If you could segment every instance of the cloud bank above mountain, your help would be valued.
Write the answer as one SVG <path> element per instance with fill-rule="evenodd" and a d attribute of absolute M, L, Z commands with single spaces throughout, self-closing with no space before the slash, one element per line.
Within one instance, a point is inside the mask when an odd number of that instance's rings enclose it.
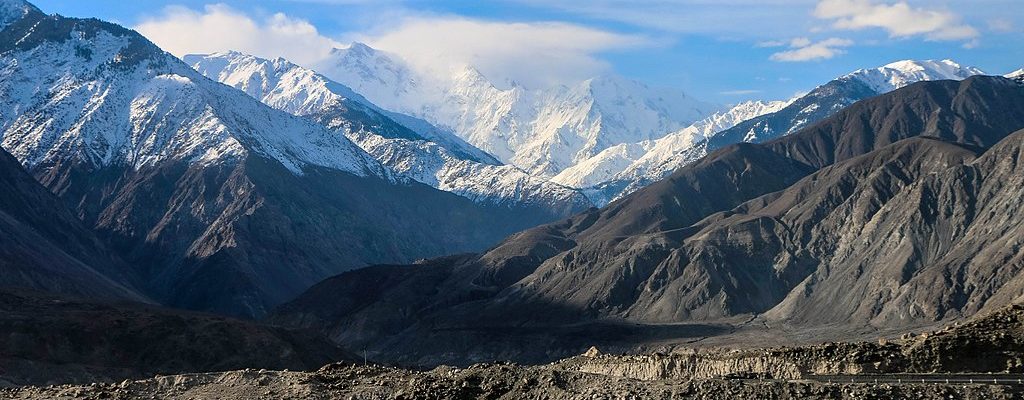
<path fill-rule="evenodd" d="M 197 10 L 181 6 L 167 6 L 160 15 L 144 19 L 134 28 L 161 47 L 179 57 L 191 53 L 209 53 L 227 50 L 235 50 L 268 58 L 283 57 L 301 63 L 311 62 L 326 57 L 331 49 L 343 44 L 321 34 L 316 27 L 304 20 L 290 17 L 283 13 L 275 13 L 261 20 L 256 19 L 227 5 L 213 4 Z"/>
<path fill-rule="evenodd" d="M 443 71 L 466 64 L 472 65 L 496 82 L 514 82 L 535 87 L 571 82 L 608 72 L 611 66 L 599 57 L 601 53 L 652 45 L 653 41 L 644 36 L 623 34 L 562 22 L 504 22 L 443 15 L 406 15 L 387 27 L 369 32 L 355 33 L 344 39 L 336 39 L 323 34 L 308 21 L 279 13 L 260 19 L 223 4 L 215 4 L 198 10 L 180 6 L 166 7 L 162 14 L 145 19 L 134 28 L 175 55 L 235 50 L 268 58 L 281 56 L 300 64 L 310 65 L 327 56 L 332 48 L 346 46 L 345 42 L 355 40 L 398 54 L 420 68 Z"/>

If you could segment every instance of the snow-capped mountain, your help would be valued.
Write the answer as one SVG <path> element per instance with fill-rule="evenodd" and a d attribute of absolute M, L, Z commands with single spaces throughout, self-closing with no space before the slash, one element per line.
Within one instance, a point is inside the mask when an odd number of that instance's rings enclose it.
<path fill-rule="evenodd" d="M 554 216 L 563 216 L 590 206 L 586 198 L 578 191 L 537 178 L 513 166 L 502 165 L 487 154 L 469 145 L 449 133 L 433 127 L 424 121 L 406 116 L 398 121 L 419 121 L 406 127 L 394 121 L 399 114 L 382 110 L 349 88 L 313 71 L 280 59 L 272 61 L 234 52 L 186 56 L 185 61 L 204 74 L 243 91 L 271 106 L 290 113 L 308 117 L 348 137 L 394 172 L 439 189 L 455 193 L 478 202 L 511 206 L 540 206 L 551 210 Z M 354 125 L 352 121 L 374 121 L 370 124 Z"/>
<path fill-rule="evenodd" d="M 632 144 L 625 147 L 644 149 L 616 153 L 639 155 L 634 162 L 627 162 L 620 157 L 610 156 L 613 161 L 602 166 L 601 159 L 580 163 L 579 167 L 556 177 L 556 181 L 574 187 L 581 187 L 595 204 L 601 205 L 614 200 L 667 176 L 674 170 L 697 160 L 714 150 L 729 144 L 741 142 L 762 142 L 792 133 L 821 120 L 858 101 L 889 92 L 916 82 L 935 80 L 959 80 L 984 73 L 976 68 L 962 66 L 950 60 L 935 61 L 929 60 L 920 61 L 906 60 L 889 64 L 878 68 L 858 70 L 829 82 L 798 98 L 785 102 L 741 105 L 739 110 L 731 110 L 721 118 L 723 129 L 710 133 L 716 125 L 709 123 L 710 128 L 695 134 L 671 134 L 660 140 L 661 147 L 654 143 Z M 590 176 L 607 176 L 610 171 L 615 171 L 613 176 L 589 187 L 575 186 L 600 180 Z M 726 116 L 735 111 L 736 117 Z M 728 128 L 728 122 L 735 125 Z"/>
<path fill-rule="evenodd" d="M 1018 70 L 1005 75 L 1007 78 L 1015 80 L 1019 82 L 1024 82 L 1024 69 L 1020 69 Z"/>
<path fill-rule="evenodd" d="M 822 119 L 860 100 L 886 93 L 917 82 L 940 80 L 961 80 L 974 75 L 984 74 L 978 68 L 964 67 L 951 60 L 905 60 L 888 64 L 877 68 L 857 70 L 818 87 L 807 94 L 795 100 L 785 108 L 717 134 L 709 142 L 712 148 L 720 147 L 718 143 L 753 142 L 764 141 L 794 132 Z"/>
<path fill-rule="evenodd" d="M 237 91 L 207 79 L 171 55 L 158 50 L 144 39 L 119 26 L 97 22 L 98 26 L 81 32 L 79 40 L 50 40 L 42 35 L 30 35 L 19 41 L 3 38 L 0 59 L 0 121 L 2 146 L 29 168 L 54 162 L 71 154 L 94 167 L 122 165 L 138 168 L 169 160 L 204 163 L 237 161 L 252 152 L 277 160 L 295 173 L 301 173 L 305 165 L 323 166 L 360 175 L 386 176 L 386 170 L 358 146 L 312 122 L 271 109 Z M 38 22 L 37 30 L 49 29 L 53 35 L 67 34 L 66 28 L 46 19 L 23 18 L 12 24 Z M 17 32 L 19 27 L 12 27 L 5 34 Z"/>
<path fill-rule="evenodd" d="M 302 68 L 281 58 L 271 61 L 236 52 L 228 52 L 208 55 L 186 55 L 183 60 L 208 77 L 239 89 L 273 107 L 295 115 L 308 116 L 332 111 L 353 114 L 349 121 L 372 122 L 372 126 L 346 126 L 352 130 L 372 130 L 381 136 L 431 141 L 445 147 L 457 157 L 490 164 L 499 164 L 494 157 L 478 149 L 451 133 L 437 128 L 425 121 L 409 116 L 381 109 L 347 87 L 332 81 L 310 70 Z"/>
<path fill-rule="evenodd" d="M 421 73 L 398 57 L 358 43 L 344 49 L 336 49 L 328 60 L 312 68 L 362 94 L 381 107 L 425 119 L 441 127 L 450 129 L 470 143 L 494 155 L 503 162 L 517 166 L 537 176 L 550 177 L 614 145 L 653 139 L 683 128 L 719 110 L 717 106 L 696 100 L 677 90 L 650 87 L 638 82 L 615 76 L 598 77 L 571 85 L 546 88 L 527 88 L 512 82 L 506 87 L 496 84 L 471 66 L 458 67 L 445 74 Z"/>
<path fill-rule="evenodd" d="M 718 112 L 687 127 L 654 140 L 647 140 L 635 143 L 625 143 L 609 147 L 596 155 L 565 169 L 551 180 L 570 187 L 583 188 L 590 187 L 614 179 L 632 176 L 661 175 L 680 167 L 674 161 L 678 160 L 677 155 L 718 132 L 732 127 L 741 122 L 758 116 L 774 112 L 788 105 L 789 101 L 747 101 L 722 112 Z"/>
<path fill-rule="evenodd" d="M 857 79 L 868 85 L 871 89 L 880 94 L 886 93 L 906 86 L 910 84 L 923 81 L 946 80 L 962 80 L 971 76 L 984 74 L 984 72 L 974 67 L 963 66 L 951 60 L 946 59 L 941 61 L 931 60 L 906 60 L 894 62 L 878 68 L 857 70 L 843 78 Z"/>
<path fill-rule="evenodd" d="M 509 234 L 554 219 L 534 208 L 499 207 L 479 203 L 396 175 L 337 130 L 376 132 L 384 140 L 426 137 L 442 133 L 408 129 L 365 105 L 343 101 L 331 116 L 332 129 L 308 117 L 301 117 L 270 107 L 242 91 L 210 79 L 129 28 L 98 20 L 49 15 L 19 0 L 0 0 L 0 143 L 45 188 L 123 259 L 141 294 L 164 305 L 256 317 L 326 277 L 370 264 L 410 262 L 421 258 L 484 250 Z M 317 108 L 332 101 L 336 93 L 323 90 L 304 97 L 279 96 L 297 110 Z M 461 141 L 465 150 L 481 156 L 476 164 L 488 166 L 485 154 Z M 473 154 L 458 154 L 459 160 L 473 159 Z"/>

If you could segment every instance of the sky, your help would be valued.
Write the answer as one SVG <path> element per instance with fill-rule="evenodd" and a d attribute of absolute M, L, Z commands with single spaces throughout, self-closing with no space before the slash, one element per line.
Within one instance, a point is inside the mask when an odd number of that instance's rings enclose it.
<path fill-rule="evenodd" d="M 515 82 L 530 87 L 564 84 L 604 74 L 619 74 L 656 86 L 680 88 L 698 99 L 727 104 L 753 99 L 784 100 L 856 69 L 875 67 L 903 59 L 949 59 L 999 75 L 1024 67 L 1024 7 L 1021 0 L 482 0 L 139 0 L 34 0 L 43 11 L 68 16 L 101 18 L 138 30 L 166 50 L 177 55 L 236 50 L 264 57 L 284 57 L 299 64 L 312 65 L 332 49 L 357 41 L 401 55 L 419 67 L 439 69 L 471 63 L 494 82 Z"/>

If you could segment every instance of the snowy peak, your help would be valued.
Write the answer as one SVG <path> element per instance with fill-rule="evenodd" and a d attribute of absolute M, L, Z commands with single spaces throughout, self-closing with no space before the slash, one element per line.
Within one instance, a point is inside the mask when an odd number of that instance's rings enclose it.
<path fill-rule="evenodd" d="M 975 68 L 962 66 L 950 60 L 934 61 L 930 60 L 918 61 L 906 60 L 875 68 L 858 70 L 831 81 L 798 98 L 782 102 L 740 104 L 726 112 L 715 114 L 681 130 L 673 132 L 656 140 L 615 147 L 562 172 L 553 180 L 572 187 L 593 187 L 585 190 L 595 203 L 600 204 L 619 197 L 666 176 L 676 169 L 694 161 L 720 147 L 739 142 L 760 142 L 789 134 L 823 119 L 860 100 L 886 93 L 920 81 L 933 80 L 961 80 L 983 72 Z"/>
<path fill-rule="evenodd" d="M 239 89 L 270 106 L 295 115 L 331 119 L 327 124 L 332 129 L 344 127 L 348 129 L 363 130 L 367 133 L 389 138 L 432 141 L 446 148 L 455 157 L 491 164 L 498 164 L 497 160 L 452 134 L 439 129 L 422 120 L 382 109 L 348 87 L 336 82 L 314 71 L 294 64 L 282 58 L 270 60 L 236 52 L 229 52 L 206 55 L 187 55 L 184 60 L 206 76 Z"/>
<path fill-rule="evenodd" d="M 231 51 L 206 55 L 186 55 L 183 60 L 205 76 L 236 88 L 273 107 L 295 115 L 305 115 L 320 111 L 340 104 L 352 91 L 338 88 L 332 91 L 328 80 L 309 70 L 302 68 L 283 59 L 269 60 L 237 52 Z"/>
<path fill-rule="evenodd" d="M 194 163 L 235 162 L 253 153 L 278 161 L 296 174 L 301 174 L 305 166 L 315 165 L 362 175 L 389 176 L 378 163 L 347 139 L 334 134 L 315 123 L 267 107 L 243 93 L 208 79 L 133 31 L 110 23 L 53 16 L 32 12 L 5 28 L 4 35 L 21 39 L 0 56 L 0 93 L 7 94 L 0 99 L 0 136 L 3 146 L 28 167 L 64 159 L 77 159 L 98 167 L 113 165 L 138 168 L 166 161 Z M 43 24 L 54 29 L 35 29 Z"/>
<path fill-rule="evenodd" d="M 687 161 L 678 154 L 690 149 L 696 144 L 721 131 L 730 128 L 743 121 L 762 115 L 777 111 L 788 105 L 790 101 L 749 101 L 734 106 L 728 110 L 717 112 L 686 127 L 657 139 L 611 146 L 603 151 L 564 170 L 551 180 L 573 188 L 586 188 L 613 180 L 629 180 L 647 176 L 658 177 L 679 167 Z"/>
<path fill-rule="evenodd" d="M 974 75 L 981 75 L 985 72 L 973 67 L 965 67 L 949 59 L 937 61 L 933 60 L 907 60 L 899 61 L 874 69 L 862 69 L 845 76 L 844 78 L 858 79 L 866 84 L 879 94 L 895 90 L 916 82 L 938 80 L 962 80 Z"/>
<path fill-rule="evenodd" d="M 419 126 L 415 119 L 380 109 L 346 87 L 312 71 L 281 60 L 272 61 L 237 53 L 221 53 L 212 55 L 184 57 L 198 70 L 226 84 L 241 89 L 273 107 L 307 117 L 349 138 L 396 174 L 480 202 L 506 206 L 541 207 L 560 217 L 590 206 L 585 197 L 577 191 L 536 178 L 515 167 L 502 165 L 488 155 L 447 133 Z M 422 134 L 393 134 L 399 122 Z M 468 151 L 459 146 L 466 146 L 480 157 L 468 157 L 463 154 Z"/>
<path fill-rule="evenodd" d="M 662 128 L 651 124 L 661 125 L 682 124 L 683 126 L 706 117 L 721 108 L 716 105 L 699 101 L 689 97 L 683 90 L 649 86 L 641 82 L 619 76 L 607 75 L 585 81 L 584 86 L 588 88 L 595 105 L 603 114 L 617 116 L 625 123 L 640 123 L 639 131 Z M 657 137 L 665 132 L 652 132 L 649 136 Z"/>
<path fill-rule="evenodd" d="M 399 57 L 359 44 L 354 44 L 348 48 L 335 50 L 330 60 L 315 68 L 329 77 L 350 87 L 382 107 L 424 119 L 440 127 L 449 129 L 469 143 L 494 155 L 503 162 L 514 165 L 538 176 L 549 177 L 611 146 L 653 139 L 682 128 L 719 110 L 717 106 L 695 100 L 679 90 L 649 87 L 638 82 L 617 76 L 604 76 L 568 84 L 542 88 L 525 87 L 511 82 L 495 82 L 471 66 L 462 66 L 446 71 L 426 71 L 412 67 Z"/>
<path fill-rule="evenodd" d="M 399 107 L 412 98 L 420 96 L 416 76 L 408 66 L 396 56 L 369 47 L 361 43 L 353 43 L 350 47 L 333 49 L 329 57 L 310 68 L 323 74 L 332 80 L 343 84 L 366 97 L 377 105 L 389 110 L 407 113 L 406 107 Z M 423 115 L 412 114 L 418 117 Z"/>

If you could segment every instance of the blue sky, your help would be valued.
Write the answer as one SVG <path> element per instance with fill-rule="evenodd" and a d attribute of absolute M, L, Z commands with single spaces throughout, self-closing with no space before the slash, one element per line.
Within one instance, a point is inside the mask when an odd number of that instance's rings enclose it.
<path fill-rule="evenodd" d="M 358 40 L 397 53 L 422 64 L 435 67 L 464 62 L 475 64 L 493 80 L 513 80 L 537 87 L 603 73 L 617 73 L 655 85 L 681 88 L 699 98 L 728 104 L 749 99 L 784 99 L 858 68 L 878 66 L 901 59 L 951 59 L 993 73 L 1006 73 L 1024 66 L 1024 9 L 1020 0 L 899 1 L 889 0 L 536 0 L 284 0 L 250 1 L 152 0 L 129 2 L 121 0 L 38 0 L 33 2 L 46 12 L 81 17 L 98 17 L 138 29 L 174 54 L 234 49 L 269 57 L 281 55 L 300 63 L 312 63 L 330 47 Z"/>

